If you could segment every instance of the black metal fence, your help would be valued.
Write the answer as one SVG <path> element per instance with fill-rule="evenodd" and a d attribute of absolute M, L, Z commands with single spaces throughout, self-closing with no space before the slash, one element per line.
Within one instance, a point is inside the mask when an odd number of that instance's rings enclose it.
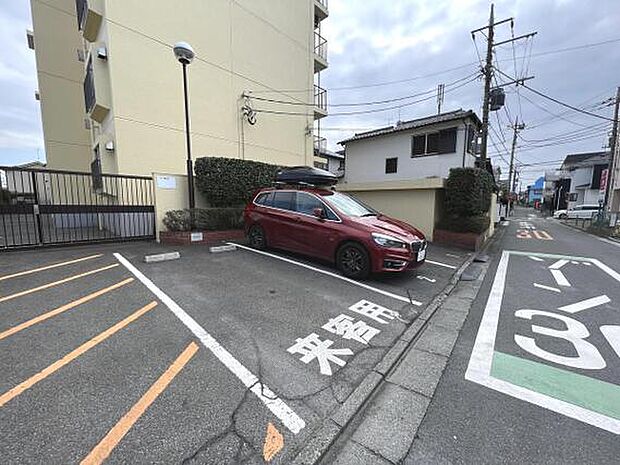
<path fill-rule="evenodd" d="M 0 250 L 17 247 L 143 239 L 153 239 L 155 235 L 155 219 L 152 177 L 117 175 L 54 170 L 0 167 Z"/>

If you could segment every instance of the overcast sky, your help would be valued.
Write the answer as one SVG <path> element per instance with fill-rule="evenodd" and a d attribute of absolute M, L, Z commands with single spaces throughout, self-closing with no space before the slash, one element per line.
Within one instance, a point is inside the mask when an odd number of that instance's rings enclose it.
<path fill-rule="evenodd" d="M 482 0 L 330 0 L 329 5 L 330 16 L 323 24 L 323 34 L 328 40 L 329 67 L 322 75 L 321 85 L 328 89 L 331 115 L 320 122 L 333 150 L 338 141 L 357 132 L 435 113 L 438 107 L 432 93 L 383 105 L 345 107 L 339 105 L 404 97 L 433 90 L 440 83 L 446 84 L 443 110 L 474 109 L 480 116 L 482 81 L 463 79 L 477 71 L 477 52 L 469 31 L 487 24 L 490 2 Z M 612 108 L 601 103 L 614 96 L 620 77 L 620 0 L 522 0 L 495 2 L 496 19 L 515 17 L 515 36 L 534 31 L 539 32 L 533 40 L 517 42 L 514 51 L 511 44 L 496 48 L 497 65 L 507 76 L 535 75 L 528 85 L 553 97 L 595 113 L 612 117 Z M 0 38 L 3 48 L 0 58 L 0 164 L 12 164 L 44 158 L 39 108 L 33 94 L 37 87 L 34 54 L 26 45 L 25 30 L 31 27 L 29 0 L 9 0 L 0 4 Z M 491 115 L 493 143 L 489 144 L 489 153 L 497 153 L 493 144 L 508 158 L 502 139 L 509 150 L 512 134 L 508 126 L 517 115 L 528 126 L 521 134 L 517 158 L 524 164 L 563 159 L 567 153 L 602 150 L 611 122 L 567 110 L 525 89 L 520 90 L 521 98 L 512 86 L 507 88 L 507 108 Z M 522 180 L 527 183 L 544 173 L 545 165 L 522 168 Z M 510 24 L 497 26 L 496 41 L 511 38 Z M 365 114 L 336 116 L 343 113 L 398 106 L 403 108 Z M 562 52 L 558 50 L 614 40 L 616 42 Z M 481 57 L 485 52 L 485 38 L 478 34 L 476 41 Z M 506 164 L 495 154 L 492 159 L 507 172 Z M 426 98 L 425 102 L 411 103 Z"/>

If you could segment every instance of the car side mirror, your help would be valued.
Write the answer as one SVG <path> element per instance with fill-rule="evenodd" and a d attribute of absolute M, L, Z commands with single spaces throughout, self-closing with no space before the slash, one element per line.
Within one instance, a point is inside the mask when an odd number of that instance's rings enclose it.
<path fill-rule="evenodd" d="M 313 216 L 314 216 L 319 219 L 324 219 L 325 217 L 325 213 L 323 208 L 320 208 L 318 207 L 313 209 Z"/>

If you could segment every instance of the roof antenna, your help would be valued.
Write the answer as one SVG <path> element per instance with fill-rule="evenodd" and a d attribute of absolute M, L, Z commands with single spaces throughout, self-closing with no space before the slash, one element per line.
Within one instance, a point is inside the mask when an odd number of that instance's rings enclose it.
<path fill-rule="evenodd" d="M 398 119 L 396 123 L 396 127 L 400 126 L 402 124 L 401 115 L 401 110 L 399 107 L 398 112 Z"/>

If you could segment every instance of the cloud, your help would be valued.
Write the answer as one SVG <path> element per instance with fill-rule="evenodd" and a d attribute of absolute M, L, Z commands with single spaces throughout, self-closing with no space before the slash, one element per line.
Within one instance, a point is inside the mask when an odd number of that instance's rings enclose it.
<path fill-rule="evenodd" d="M 478 56 L 470 31 L 488 23 L 489 2 L 482 0 L 427 0 L 364 1 L 330 2 L 330 15 L 321 26 L 329 44 L 329 67 L 322 75 L 321 82 L 328 90 L 330 104 L 375 101 L 429 91 L 429 97 L 439 83 L 449 83 L 476 71 Z M 620 4 L 615 0 L 599 0 L 595 7 L 589 2 L 569 0 L 500 0 L 495 2 L 496 20 L 514 16 L 515 35 L 538 30 L 536 37 L 528 42 L 533 54 L 619 38 Z M 595 105 L 615 94 L 615 88 L 620 82 L 620 41 L 612 44 L 567 52 L 516 60 L 517 75 L 528 73 L 536 77 L 527 84 L 567 103 L 592 105 L 596 112 L 611 117 L 611 108 Z M 490 153 L 501 151 L 506 159 L 512 133 L 508 126 L 517 114 L 522 121 L 545 123 L 522 132 L 524 139 L 533 140 L 571 132 L 580 127 L 565 120 L 589 126 L 602 121 L 563 108 L 521 88 L 517 94 L 513 85 L 507 88 L 507 108 L 490 116 L 494 130 Z M 436 113 L 436 102 L 431 98 L 426 102 L 366 115 L 336 116 L 346 111 L 395 106 L 390 104 L 367 107 L 331 107 L 329 116 L 321 121 L 322 135 L 327 137 L 331 148 L 355 131 L 344 131 L 340 128 L 371 128 Z M 568 144 L 544 147 L 520 139 L 517 158 L 525 164 L 564 158 L 569 153 L 600 150 L 606 139 L 604 126 L 602 130 L 592 131 L 589 139 Z M 443 109 L 470 108 L 481 114 L 482 83 L 475 81 L 460 88 L 447 86 Z M 512 45 L 504 45 L 495 50 L 500 69 L 511 76 L 515 74 Z M 427 75 L 472 62 L 469 67 L 397 84 L 349 89 L 341 87 L 360 86 Z M 545 172 L 541 167 L 523 167 L 522 180 L 531 181 Z M 496 28 L 497 41 L 511 38 L 510 22 Z M 515 44 L 515 57 L 529 56 L 530 51 L 523 40 Z M 480 56 L 485 55 L 485 39 L 478 34 L 476 42 Z M 494 154 L 493 159 L 507 172 L 507 164 Z"/>

